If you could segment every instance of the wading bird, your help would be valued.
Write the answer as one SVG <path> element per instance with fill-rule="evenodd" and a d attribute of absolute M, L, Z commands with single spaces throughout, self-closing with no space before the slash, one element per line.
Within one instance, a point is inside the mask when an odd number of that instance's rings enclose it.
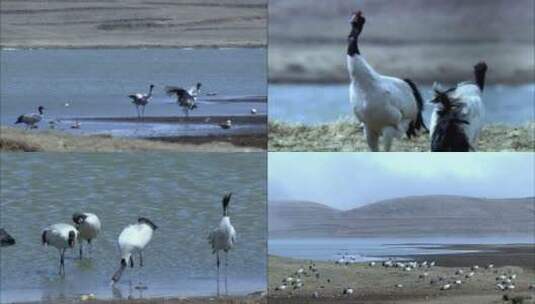
<path fill-rule="evenodd" d="M 26 129 L 31 128 L 37 128 L 36 124 L 37 124 L 43 119 L 44 113 L 44 109 L 46 109 L 42 106 L 38 106 L 38 113 L 31 113 L 20 115 L 15 123 L 16 124 L 23 123 L 26 125 Z"/>
<path fill-rule="evenodd" d="M 138 93 L 130 95 L 127 96 L 132 99 L 132 103 L 135 105 L 138 117 L 138 119 L 144 118 L 144 113 L 145 107 L 148 103 L 152 97 L 152 93 L 153 89 L 155 86 L 152 84 L 150 84 L 149 91 L 147 94 Z M 140 106 L 141 108 L 141 113 L 140 110 Z"/>
<path fill-rule="evenodd" d="M 146 218 L 140 217 L 137 223 L 130 225 L 123 229 L 118 238 L 118 244 L 121 255 L 120 268 L 112 275 L 112 284 L 116 283 L 120 278 L 128 263 L 132 269 L 134 266 L 133 254 L 139 253 L 139 266 L 143 268 L 143 259 L 142 252 L 151 240 L 154 232 L 158 227 L 153 222 Z"/>
<path fill-rule="evenodd" d="M 73 214 L 72 219 L 74 223 L 79 232 L 79 249 L 80 259 L 82 259 L 83 253 L 83 241 L 86 240 L 91 249 L 92 247 L 92 240 L 97 237 L 101 229 L 101 223 L 99 219 L 95 214 L 91 213 L 81 213 L 77 212 Z"/>
<path fill-rule="evenodd" d="M 354 113 L 359 121 L 363 123 L 368 145 L 371 151 L 379 151 L 379 137 L 383 137 L 385 151 L 390 151 L 393 138 L 400 137 L 405 133 L 409 138 L 416 135 L 418 130 L 426 129 L 422 116 L 424 106 L 422 97 L 415 84 L 409 79 L 400 79 L 379 74 L 371 67 L 360 53 L 358 41 L 366 20 L 360 11 L 352 15 L 351 22 L 351 31 L 348 37 L 347 60 L 347 65 L 350 78 L 349 94 Z"/>
<path fill-rule="evenodd" d="M 441 89 L 439 85 L 435 83 L 433 87 L 434 92 L 434 96 L 431 102 L 436 105 L 431 117 L 431 151 L 436 152 L 461 152 L 476 151 L 478 145 L 479 137 L 483 124 L 485 112 L 484 105 L 482 101 L 482 95 L 484 87 L 487 66 L 485 62 L 480 62 L 474 66 L 474 73 L 475 83 L 471 82 L 466 82 L 460 83 L 455 87 L 445 90 Z"/>
<path fill-rule="evenodd" d="M 165 88 L 165 89 L 168 96 L 176 96 L 177 100 L 177 104 L 181 107 L 186 117 L 189 117 L 189 111 L 194 109 L 197 108 L 196 100 L 195 99 L 189 92 L 184 89 L 179 87 L 169 86 Z"/>
<path fill-rule="evenodd" d="M 57 248 L 60 254 L 60 260 L 59 273 L 60 275 L 65 274 L 64 258 L 66 249 L 69 248 L 74 248 L 76 241 L 78 237 L 78 230 L 73 226 L 69 224 L 62 223 L 58 223 L 50 226 L 44 229 L 41 236 L 42 244 L 46 246 L 49 245 Z"/>
<path fill-rule="evenodd" d="M 220 296 L 220 289 L 219 285 L 220 275 L 220 251 L 224 251 L 224 258 L 225 294 L 228 294 L 227 276 L 228 258 L 228 251 L 232 249 L 236 241 L 236 232 L 230 221 L 228 214 L 229 203 L 232 193 L 226 193 L 222 199 L 223 215 L 219 223 L 218 227 L 211 232 L 208 237 L 209 242 L 212 248 L 213 254 L 216 254 L 217 278 L 217 295 Z"/>

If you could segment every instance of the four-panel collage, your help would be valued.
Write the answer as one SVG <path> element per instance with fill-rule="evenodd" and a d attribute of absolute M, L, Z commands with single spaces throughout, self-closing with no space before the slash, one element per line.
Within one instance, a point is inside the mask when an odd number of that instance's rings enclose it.
<path fill-rule="evenodd" d="M 4 303 L 269 304 L 323 303 L 418 304 L 535 304 L 535 2 L 531 0 L 351 0 L 127 0 L 0 0 L 0 303 Z"/>

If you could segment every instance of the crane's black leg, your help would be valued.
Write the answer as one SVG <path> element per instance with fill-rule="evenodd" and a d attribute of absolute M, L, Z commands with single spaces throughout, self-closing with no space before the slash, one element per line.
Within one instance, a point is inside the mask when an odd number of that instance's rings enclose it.
<path fill-rule="evenodd" d="M 227 272 L 228 264 L 228 252 L 225 251 L 225 268 L 224 272 L 225 280 L 225 295 L 229 296 L 228 295 L 228 270 Z"/>
<path fill-rule="evenodd" d="M 79 259 L 81 260 L 83 256 L 83 241 L 80 241 L 79 255 Z"/>
<path fill-rule="evenodd" d="M 220 294 L 220 287 L 219 283 L 220 273 L 220 262 L 219 251 L 217 251 L 217 260 L 216 264 L 217 266 L 217 295 L 219 298 Z"/>
<path fill-rule="evenodd" d="M 140 263 L 140 267 L 143 267 L 143 258 L 141 250 L 139 253 Z"/>

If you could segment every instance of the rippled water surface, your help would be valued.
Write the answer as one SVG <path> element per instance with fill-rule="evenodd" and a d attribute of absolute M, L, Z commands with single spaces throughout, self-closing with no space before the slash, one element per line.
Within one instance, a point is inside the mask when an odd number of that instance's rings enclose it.
<path fill-rule="evenodd" d="M 190 126 L 158 124 L 119 123 L 115 121 L 82 121 L 82 129 L 69 129 L 74 122 L 73 118 L 109 117 L 114 118 L 137 117 L 136 110 L 127 95 L 148 92 L 149 83 L 155 85 L 153 97 L 145 111 L 145 117 L 182 117 L 183 113 L 176 103 L 176 98 L 167 96 L 164 91 L 165 86 L 172 85 L 189 88 L 198 82 L 203 84 L 198 108 L 191 112 L 191 116 L 249 116 L 252 108 L 257 109 L 257 115 L 267 114 L 265 49 L 54 49 L 16 50 L 1 50 L 0 109 L 0 122 L 4 125 L 12 125 L 20 114 L 36 112 L 38 104 L 45 107 L 45 121 L 40 124 L 41 129 L 49 128 L 47 121 L 61 119 L 56 128 L 69 132 L 95 133 L 138 137 L 215 134 L 221 131 L 219 127 L 210 123 Z M 230 129 L 240 132 L 259 132 L 248 125 Z"/>
<path fill-rule="evenodd" d="M 217 224 L 221 216 L 221 196 L 226 191 L 234 192 L 229 213 L 238 234 L 238 243 L 229 255 L 229 293 L 240 294 L 266 289 L 266 159 L 264 154 L 256 153 L 218 154 L 206 153 L 65 154 L 19 154 L 1 153 L 1 200 L 0 225 L 16 238 L 17 245 L 2 248 L 0 252 L 1 274 L 0 302 L 66 298 L 94 292 L 98 298 L 141 296 L 138 290 L 129 288 L 129 280 L 135 286 L 140 282 L 148 287 L 142 296 L 178 296 L 211 295 L 216 293 L 216 275 L 215 258 L 207 242 L 207 235 Z M 40 239 L 41 230 L 50 224 L 69 221 L 74 211 L 95 212 L 102 220 L 103 230 L 95 241 L 91 257 L 80 261 L 74 258 L 77 252 L 67 251 L 66 277 L 58 277 L 59 254 L 55 248 L 42 246 Z M 116 241 L 121 230 L 142 215 L 153 220 L 159 227 L 144 254 L 145 267 L 126 270 L 116 289 L 109 286 L 110 278 L 120 263 Z"/>
<path fill-rule="evenodd" d="M 294 123 L 312 124 L 333 122 L 339 119 L 353 118 L 352 109 L 349 102 L 348 85 L 270 85 L 269 89 L 270 119 Z M 491 123 L 500 123 L 517 125 L 535 121 L 534 113 L 535 109 L 533 101 L 535 97 L 535 83 L 517 86 L 491 85 L 485 86 L 484 99 L 486 110 L 486 122 Z M 421 86 L 420 90 L 425 100 L 430 100 L 432 91 L 430 86 Z M 431 114 L 432 106 L 427 104 L 424 119 L 428 121 Z"/>
<path fill-rule="evenodd" d="M 280 256 L 316 260 L 335 260 L 339 258 L 343 255 L 350 255 L 360 262 L 372 260 L 383 260 L 387 257 L 396 256 L 403 258 L 402 256 L 428 254 L 447 254 L 465 252 L 460 250 L 453 250 L 443 247 L 448 245 L 467 244 L 532 244 L 535 240 L 532 236 L 510 236 L 504 237 L 500 236 L 476 237 L 430 237 L 408 238 L 336 238 L 328 239 L 322 238 L 288 239 L 269 239 L 269 254 Z"/>

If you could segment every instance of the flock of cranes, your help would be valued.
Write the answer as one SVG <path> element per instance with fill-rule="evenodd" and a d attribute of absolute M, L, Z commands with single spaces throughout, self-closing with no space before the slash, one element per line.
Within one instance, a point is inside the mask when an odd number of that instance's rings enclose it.
<path fill-rule="evenodd" d="M 415 83 L 410 80 L 381 75 L 372 68 L 361 54 L 359 47 L 359 39 L 365 24 L 366 20 L 361 11 L 354 13 L 350 21 L 351 29 L 348 39 L 347 56 L 347 66 L 350 78 L 349 97 L 355 116 L 363 125 L 368 146 L 371 151 L 379 151 L 379 140 L 382 136 L 384 143 L 384 151 L 390 151 L 393 139 L 399 138 L 405 134 L 410 138 L 421 132 L 430 132 L 431 142 L 431 152 L 465 152 L 477 150 L 479 138 L 484 118 L 484 106 L 482 102 L 482 96 L 487 68 L 486 63 L 480 62 L 474 66 L 475 82 L 461 82 L 454 87 L 446 90 L 441 89 L 438 85 L 434 86 L 435 95 L 431 103 L 436 105 L 431 118 L 431 126 L 429 131 L 425 125 L 422 116 L 424 108 L 424 101 Z"/>
<path fill-rule="evenodd" d="M 166 86 L 165 91 L 168 96 L 176 97 L 176 102 L 183 112 L 185 117 L 189 118 L 189 112 L 199 107 L 198 104 L 197 99 L 201 92 L 202 83 L 198 82 L 196 85 L 187 90 L 181 87 L 173 86 Z M 137 93 L 128 95 L 136 109 L 138 119 L 143 121 L 145 114 L 145 107 L 148 105 L 152 98 L 155 85 L 150 83 L 148 93 Z M 42 121 L 44 117 L 44 112 L 45 108 L 39 105 L 37 113 L 29 113 L 20 115 L 14 124 L 26 124 L 25 130 L 37 128 L 38 123 Z M 228 119 L 218 125 L 223 129 L 230 129 L 232 126 L 232 121 Z M 77 121 L 70 127 L 73 129 L 79 129 L 81 124 Z M 257 114 L 257 110 L 251 107 L 250 114 L 255 115 Z M 70 103 L 63 104 L 66 108 L 70 106 Z"/>
<path fill-rule="evenodd" d="M 59 275 L 65 275 L 65 254 L 67 249 L 74 249 L 79 242 L 79 258 L 83 259 L 83 241 L 87 242 L 91 247 L 93 240 L 97 238 L 102 228 L 101 222 L 96 214 L 85 212 L 77 212 L 72 215 L 73 224 L 63 223 L 56 223 L 45 228 L 41 234 L 41 241 L 44 246 L 51 246 L 57 249 L 60 256 Z M 151 241 L 154 233 L 159 227 L 146 217 L 139 217 L 136 223 L 126 226 L 119 235 L 117 242 L 120 254 L 120 267 L 112 274 L 111 284 L 117 283 L 127 266 L 134 267 L 134 255 L 139 257 L 139 266 L 143 268 L 143 251 Z M 220 296 L 220 256 L 224 253 L 224 278 L 225 294 L 228 294 L 228 278 L 227 274 L 228 260 L 228 253 L 234 246 L 236 242 L 236 231 L 231 223 L 228 210 L 232 193 L 227 193 L 223 195 L 222 204 L 223 214 L 217 226 L 208 236 L 209 245 L 216 256 L 217 276 L 217 295 Z M 15 239 L 7 233 L 4 229 L 0 229 L 0 239 L 2 247 L 15 245 Z"/>
<path fill-rule="evenodd" d="M 197 98 L 200 94 L 202 85 L 199 81 L 196 85 L 187 90 L 183 88 L 174 86 L 169 86 L 165 87 L 165 91 L 168 96 L 173 96 L 177 98 L 177 104 L 181 107 L 183 112 L 186 117 L 189 117 L 189 111 L 193 110 L 197 108 Z M 150 84 L 148 93 L 145 94 L 141 93 L 132 94 L 127 96 L 132 99 L 132 102 L 136 108 L 138 118 L 143 120 L 145 107 L 148 104 L 152 97 L 152 93 L 155 86 L 154 84 Z"/>

